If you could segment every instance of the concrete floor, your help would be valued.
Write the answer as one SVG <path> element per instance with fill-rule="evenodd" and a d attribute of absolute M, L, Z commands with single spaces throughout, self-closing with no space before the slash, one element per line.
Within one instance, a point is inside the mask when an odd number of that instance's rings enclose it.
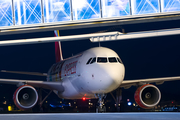
<path fill-rule="evenodd" d="M 180 113 L 176 112 L 162 112 L 164 113 L 157 112 L 159 113 L 153 112 L 146 112 L 144 113 L 52 113 L 34 114 L 0 114 L 0 120 L 180 120 Z"/>

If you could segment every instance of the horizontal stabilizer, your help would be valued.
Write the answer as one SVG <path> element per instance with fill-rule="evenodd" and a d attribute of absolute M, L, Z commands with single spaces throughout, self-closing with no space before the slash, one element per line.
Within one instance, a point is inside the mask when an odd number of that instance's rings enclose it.
<path fill-rule="evenodd" d="M 35 72 L 27 72 L 17 71 L 13 71 L 1 70 L 1 72 L 9 73 L 22 74 L 29 75 L 42 76 L 47 76 L 47 73 L 43 73 Z"/>
<path fill-rule="evenodd" d="M 52 82 L 51 80 L 51 82 L 39 80 L 25 80 L 11 79 L 1 79 L 0 77 L 0 83 L 7 84 L 17 85 L 18 87 L 25 84 L 28 85 L 30 85 L 34 87 L 48 89 L 52 90 L 56 90 L 62 92 L 64 91 L 64 87 L 63 87 L 61 82 Z"/>
<path fill-rule="evenodd" d="M 177 77 L 169 77 L 155 78 L 143 79 L 129 80 L 124 80 L 120 86 L 121 87 L 122 87 L 126 89 L 130 88 L 132 86 L 137 86 L 146 84 L 155 83 L 158 85 L 158 84 L 162 84 L 166 81 L 171 81 L 180 80 L 180 76 L 175 76 Z"/>

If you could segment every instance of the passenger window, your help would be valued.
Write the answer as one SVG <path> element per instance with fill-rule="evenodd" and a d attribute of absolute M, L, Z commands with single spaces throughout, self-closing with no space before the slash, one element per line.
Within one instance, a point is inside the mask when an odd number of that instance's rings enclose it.
<path fill-rule="evenodd" d="M 92 59 L 91 57 L 86 64 L 89 64 Z"/>
<path fill-rule="evenodd" d="M 91 64 L 95 62 L 96 62 L 96 57 L 94 57 L 90 63 Z"/>
<path fill-rule="evenodd" d="M 118 62 L 121 63 L 123 62 L 119 59 L 121 58 L 117 58 Z"/>
<path fill-rule="evenodd" d="M 116 61 L 118 60 L 114 57 L 109 57 L 108 59 L 110 63 L 118 62 Z"/>
<path fill-rule="evenodd" d="M 105 57 L 98 57 L 97 60 L 98 63 L 106 63 L 107 62 L 107 58 Z"/>

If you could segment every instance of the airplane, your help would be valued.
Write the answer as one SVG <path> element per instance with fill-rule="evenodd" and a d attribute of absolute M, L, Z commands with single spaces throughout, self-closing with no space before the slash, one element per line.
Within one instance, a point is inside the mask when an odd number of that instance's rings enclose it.
<path fill-rule="evenodd" d="M 24 110 L 28 110 L 34 107 L 37 103 L 39 97 L 36 88 L 41 88 L 48 89 L 54 92 L 58 97 L 66 99 L 98 99 L 99 106 L 95 109 L 99 112 L 103 112 L 107 110 L 104 105 L 104 98 L 106 94 L 111 92 L 119 88 L 129 88 L 132 86 L 136 86 L 138 87 L 135 93 L 134 98 L 137 104 L 142 108 L 147 109 L 151 109 L 159 103 L 161 99 L 161 93 L 159 89 L 154 85 L 149 83 L 161 84 L 166 81 L 180 80 L 180 77 L 172 77 L 156 78 L 133 80 L 124 80 L 125 72 L 125 67 L 122 61 L 117 53 L 111 49 L 104 47 L 95 47 L 87 50 L 79 54 L 63 60 L 61 45 L 60 41 L 57 42 L 55 42 L 55 49 L 56 63 L 54 63 L 46 74 L 37 73 L 36 75 L 45 76 L 47 77 L 47 81 L 38 80 L 40 81 L 26 80 L 4 79 L 0 79 L 0 83 L 11 84 L 17 85 L 18 89 L 14 92 L 13 99 L 15 104 L 19 109 Z M 54 33 L 56 37 L 59 36 L 59 31 L 55 29 Z M 15 73 L 26 74 L 30 74 L 27 72 L 14 72 Z M 12 71 L 1 71 L 4 72 L 8 72 L 13 73 Z"/>

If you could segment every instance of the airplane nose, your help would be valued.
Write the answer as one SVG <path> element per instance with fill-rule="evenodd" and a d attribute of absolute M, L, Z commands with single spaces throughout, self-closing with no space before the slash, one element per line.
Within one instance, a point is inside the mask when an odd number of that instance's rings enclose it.
<path fill-rule="evenodd" d="M 102 88 L 103 91 L 107 93 L 112 91 L 118 88 L 122 82 L 124 78 L 124 68 L 123 64 L 113 64 L 106 66 L 102 66 L 102 72 L 103 76 L 101 77 L 102 81 L 100 84 L 101 84 Z"/>
<path fill-rule="evenodd" d="M 93 93 L 108 93 L 118 88 L 122 82 L 124 78 L 125 69 L 123 64 L 117 63 L 112 64 L 110 63 L 108 64 L 95 64 L 92 68 L 91 65 L 88 69 L 84 68 L 84 70 L 80 73 L 84 73 L 80 75 L 83 77 L 82 82 L 84 82 L 84 86 L 82 87 L 85 91 Z"/>

